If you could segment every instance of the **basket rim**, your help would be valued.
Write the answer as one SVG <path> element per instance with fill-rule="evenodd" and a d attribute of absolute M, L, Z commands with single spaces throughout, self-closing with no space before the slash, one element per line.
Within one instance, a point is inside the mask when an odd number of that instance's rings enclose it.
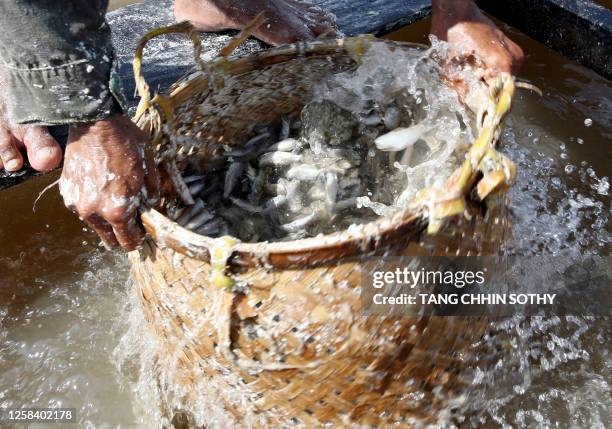
<path fill-rule="evenodd" d="M 264 266 L 271 268 L 286 268 L 313 265 L 361 255 L 370 254 L 399 241 L 412 239 L 427 227 L 428 220 L 423 207 L 409 207 L 387 216 L 337 232 L 296 240 L 286 241 L 249 243 L 240 241 L 232 247 L 233 253 L 227 264 L 249 267 Z M 226 75 L 236 75 L 256 70 L 263 65 L 276 64 L 306 56 L 326 56 L 335 52 L 352 55 L 351 50 L 368 47 L 371 41 L 382 42 L 392 46 L 426 48 L 423 44 L 374 38 L 370 36 L 357 36 L 348 38 L 309 41 L 276 47 L 250 54 L 216 59 L 207 64 L 207 71 L 191 71 L 165 91 L 164 97 L 171 107 L 183 101 L 190 91 L 200 90 L 208 85 L 210 71 L 220 66 Z M 192 258 L 206 262 L 210 261 L 210 253 L 218 239 L 198 234 L 179 225 L 159 211 L 151 208 L 141 211 L 141 220 L 147 233 L 159 244 Z M 145 114 L 138 123 L 142 127 L 151 126 L 152 118 Z M 355 47 L 357 43 L 368 43 L 364 45 Z"/>

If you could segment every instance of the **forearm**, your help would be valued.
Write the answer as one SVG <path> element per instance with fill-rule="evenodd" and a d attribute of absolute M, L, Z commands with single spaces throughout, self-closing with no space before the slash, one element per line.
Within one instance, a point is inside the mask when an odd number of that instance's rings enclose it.
<path fill-rule="evenodd" d="M 0 4 L 0 65 L 7 81 L 9 112 L 12 119 L 20 123 L 59 124 L 92 121 L 109 117 L 119 109 L 111 93 L 109 81 L 112 63 L 112 48 L 109 28 L 104 19 L 108 0 L 69 0 L 60 2 L 52 0 L 2 0 Z"/>

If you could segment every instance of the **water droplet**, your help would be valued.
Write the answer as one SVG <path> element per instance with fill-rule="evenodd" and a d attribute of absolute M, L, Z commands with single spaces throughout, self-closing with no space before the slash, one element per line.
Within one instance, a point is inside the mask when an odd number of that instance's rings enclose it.
<path fill-rule="evenodd" d="M 581 145 L 584 144 L 584 140 L 580 138 L 578 138 L 577 137 L 576 142 Z"/>
<path fill-rule="evenodd" d="M 587 117 L 584 121 L 584 125 L 587 127 L 590 127 L 593 123 L 592 119 L 588 118 Z"/>
<path fill-rule="evenodd" d="M 570 174 L 575 171 L 576 167 L 574 165 L 570 164 L 569 164 L 565 166 L 564 171 L 568 174 Z"/>

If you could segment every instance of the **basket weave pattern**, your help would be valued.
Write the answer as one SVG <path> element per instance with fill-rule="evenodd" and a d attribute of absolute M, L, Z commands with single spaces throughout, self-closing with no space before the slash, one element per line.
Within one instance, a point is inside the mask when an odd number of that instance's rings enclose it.
<path fill-rule="evenodd" d="M 487 322 L 481 319 L 428 317 L 362 316 L 360 295 L 362 258 L 385 260 L 385 255 L 467 255 L 496 253 L 509 231 L 504 204 L 483 215 L 482 207 L 474 205 L 471 220 L 455 218 L 436 235 L 425 235 L 426 222 L 420 211 L 406 212 L 363 228 L 360 236 L 349 238 L 337 235 L 286 243 L 239 243 L 228 263 L 228 272 L 237 283 L 248 286 L 239 291 L 231 291 L 211 283 L 210 253 L 215 241 L 182 229 L 160 213 L 151 211 L 141 216 L 150 237 L 142 250 L 130 254 L 133 274 L 146 317 L 164 346 L 159 361 L 179 365 L 186 388 L 204 380 L 221 390 L 235 393 L 209 399 L 222 405 L 234 426 L 275 427 L 282 425 L 317 427 L 321 425 L 410 427 L 416 422 L 433 422 L 438 411 L 449 409 L 466 387 L 465 371 L 484 364 L 473 347 L 486 331 Z M 188 163 L 205 163 L 216 157 L 219 144 L 242 145 L 249 137 L 252 124 L 275 122 L 284 114 L 296 115 L 311 96 L 312 88 L 325 76 L 355 66 L 355 50 L 342 42 L 317 42 L 280 48 L 240 59 L 224 59 L 204 71 L 198 71 L 176 84 L 164 97 L 166 118 L 159 108 L 149 108 L 138 123 L 153 134 L 161 156 L 173 156 L 180 169 Z M 179 134 L 192 150 L 178 150 L 174 142 Z M 403 49 L 402 44 L 393 44 L 394 49 Z"/>

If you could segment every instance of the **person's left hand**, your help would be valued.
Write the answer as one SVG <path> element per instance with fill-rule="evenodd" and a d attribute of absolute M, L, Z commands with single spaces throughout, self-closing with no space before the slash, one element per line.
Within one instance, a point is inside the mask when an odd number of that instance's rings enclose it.
<path fill-rule="evenodd" d="M 127 116 L 115 115 L 109 119 L 71 126 L 60 183 L 60 192 L 67 207 L 71 208 L 96 231 L 106 245 L 113 247 L 121 247 L 127 251 L 133 250 L 140 245 L 144 237 L 144 232 L 138 220 L 138 209 L 143 204 L 155 206 L 159 197 L 159 180 L 151 153 L 147 149 L 147 137 Z"/>

